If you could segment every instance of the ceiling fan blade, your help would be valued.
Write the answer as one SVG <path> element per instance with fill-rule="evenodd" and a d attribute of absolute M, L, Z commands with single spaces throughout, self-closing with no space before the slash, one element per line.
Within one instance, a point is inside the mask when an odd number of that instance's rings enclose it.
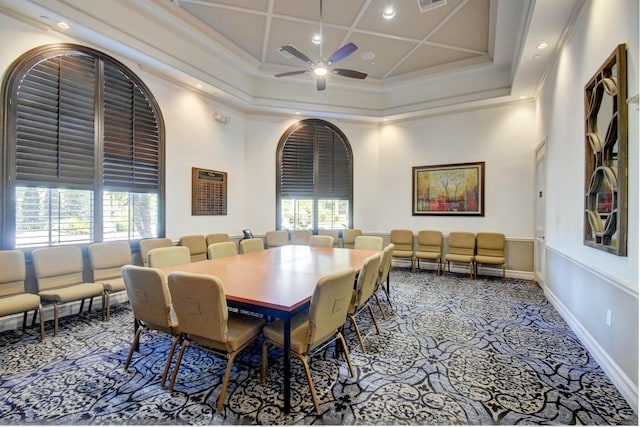
<path fill-rule="evenodd" d="M 322 91 L 325 90 L 326 86 L 326 79 L 323 77 L 318 77 L 317 80 L 317 89 L 318 91 Z"/>
<path fill-rule="evenodd" d="M 354 70 L 337 68 L 333 68 L 335 69 L 332 69 L 332 73 L 345 77 L 360 79 L 364 79 L 366 78 L 368 74 L 364 73 Z"/>
<path fill-rule="evenodd" d="M 275 77 L 284 77 L 289 76 L 302 74 L 307 72 L 310 70 L 296 70 L 298 71 L 293 71 L 276 74 Z"/>
<path fill-rule="evenodd" d="M 327 62 L 328 65 L 331 65 L 345 58 L 350 55 L 359 48 L 353 43 L 348 43 L 340 48 L 331 55 Z"/>
<path fill-rule="evenodd" d="M 284 51 L 294 56 L 308 64 L 312 66 L 314 65 L 314 62 L 307 56 L 292 45 L 284 45 L 277 49 L 280 51 Z"/>

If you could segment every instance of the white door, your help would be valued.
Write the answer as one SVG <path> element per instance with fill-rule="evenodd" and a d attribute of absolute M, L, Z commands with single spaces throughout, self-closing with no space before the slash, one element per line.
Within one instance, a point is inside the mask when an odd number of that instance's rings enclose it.
<path fill-rule="evenodd" d="M 540 144 L 536 151 L 536 173 L 535 212 L 535 230 L 534 253 L 534 276 L 536 281 L 544 288 L 545 268 L 545 206 L 546 188 L 545 184 L 546 180 L 546 140 Z"/>

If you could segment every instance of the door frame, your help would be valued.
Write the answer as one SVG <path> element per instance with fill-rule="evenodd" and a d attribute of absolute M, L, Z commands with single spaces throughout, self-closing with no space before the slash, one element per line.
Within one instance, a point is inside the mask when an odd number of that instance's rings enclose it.
<path fill-rule="evenodd" d="M 535 148 L 535 169 L 534 216 L 535 227 L 534 244 L 534 279 L 542 287 L 544 287 L 545 279 L 545 254 L 546 250 L 545 235 L 546 195 L 546 179 L 547 173 L 546 142 L 546 138 Z"/>

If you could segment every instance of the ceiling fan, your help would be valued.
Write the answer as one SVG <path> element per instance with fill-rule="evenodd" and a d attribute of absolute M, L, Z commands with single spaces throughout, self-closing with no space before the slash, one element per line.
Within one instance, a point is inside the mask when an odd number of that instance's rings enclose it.
<path fill-rule="evenodd" d="M 352 54 L 358 48 L 355 44 L 350 42 L 336 50 L 326 61 L 323 57 L 322 50 L 323 41 L 322 26 L 323 11 L 322 4 L 322 0 L 320 0 L 320 58 L 313 62 L 309 57 L 290 44 L 282 46 L 277 50 L 294 56 L 309 65 L 309 69 L 286 72 L 274 75 L 277 77 L 283 77 L 301 74 L 311 71 L 316 75 L 316 87 L 319 92 L 326 88 L 326 75 L 330 73 L 349 78 L 364 79 L 367 77 L 367 73 L 363 73 L 355 70 L 340 68 L 333 68 L 332 65 Z"/>

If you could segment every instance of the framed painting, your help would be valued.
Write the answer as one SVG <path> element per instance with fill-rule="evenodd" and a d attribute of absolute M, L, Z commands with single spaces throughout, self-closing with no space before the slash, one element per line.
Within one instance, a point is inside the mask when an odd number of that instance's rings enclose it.
<path fill-rule="evenodd" d="M 462 163 L 413 167 L 412 206 L 412 215 L 451 215 L 474 216 L 484 216 L 484 162 L 476 162 L 474 163 Z"/>

